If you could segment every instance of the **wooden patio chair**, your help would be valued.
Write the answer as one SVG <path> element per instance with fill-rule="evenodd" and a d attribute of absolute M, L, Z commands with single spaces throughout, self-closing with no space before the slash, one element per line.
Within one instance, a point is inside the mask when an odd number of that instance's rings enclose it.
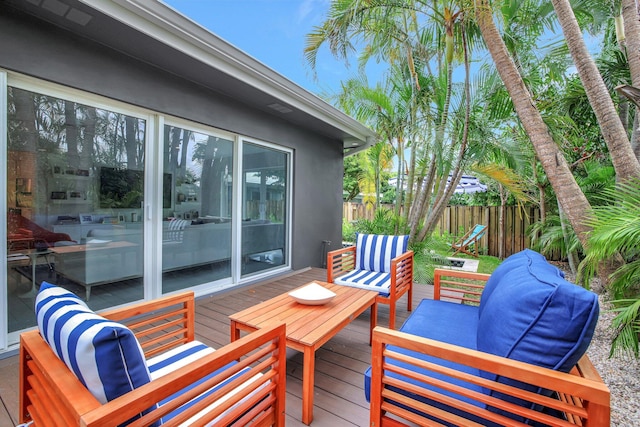
<path fill-rule="evenodd" d="M 486 225 L 476 224 L 473 228 L 466 233 L 462 238 L 452 244 L 452 247 L 455 251 L 453 255 L 461 252 L 478 258 L 478 243 L 485 233 L 487 227 Z"/>
<path fill-rule="evenodd" d="M 412 250 L 408 250 L 408 236 L 358 234 L 356 245 L 332 251 L 327 254 L 327 282 L 379 292 L 377 303 L 388 304 L 390 308 L 389 328 L 395 329 L 396 302 L 402 295 L 407 294 L 407 311 L 412 310 L 413 260 L 414 254 Z"/>

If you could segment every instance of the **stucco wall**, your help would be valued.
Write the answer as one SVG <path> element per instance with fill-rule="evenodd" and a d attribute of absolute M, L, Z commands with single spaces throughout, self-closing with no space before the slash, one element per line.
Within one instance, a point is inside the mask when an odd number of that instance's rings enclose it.
<path fill-rule="evenodd" d="M 0 67 L 150 109 L 201 123 L 293 149 L 293 172 L 292 265 L 294 269 L 321 265 L 322 240 L 331 240 L 334 248 L 339 247 L 341 238 L 342 192 L 342 142 L 329 139 L 223 95 L 211 89 L 200 86 L 153 65 L 142 62 L 100 44 L 77 37 L 68 32 L 25 16 L 12 16 L 0 11 Z"/>

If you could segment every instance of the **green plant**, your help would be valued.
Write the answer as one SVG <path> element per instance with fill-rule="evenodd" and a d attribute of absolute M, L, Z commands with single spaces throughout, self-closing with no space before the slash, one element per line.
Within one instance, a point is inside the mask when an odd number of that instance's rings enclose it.
<path fill-rule="evenodd" d="M 632 353 L 637 359 L 640 355 L 638 337 L 640 329 L 640 179 L 635 179 L 618 185 L 615 189 L 603 190 L 603 196 L 609 204 L 594 207 L 592 219 L 587 223 L 593 228 L 588 241 L 587 255 L 580 266 L 580 272 L 588 282 L 602 265 L 614 265 L 618 267 L 610 274 L 608 286 L 612 294 L 614 309 L 617 314 L 613 322 L 616 332 L 612 342 L 611 355 L 618 351 Z"/>
<path fill-rule="evenodd" d="M 386 208 L 380 208 L 375 211 L 373 220 L 363 219 L 356 220 L 354 224 L 354 229 L 356 233 L 377 234 L 387 234 L 389 235 L 404 234 L 408 231 L 403 223 L 402 218 L 395 215 L 393 211 Z"/>
<path fill-rule="evenodd" d="M 350 222 L 345 219 L 343 219 L 342 228 L 342 237 L 343 241 L 348 242 L 355 242 L 356 236 L 356 232 L 353 223 Z"/>

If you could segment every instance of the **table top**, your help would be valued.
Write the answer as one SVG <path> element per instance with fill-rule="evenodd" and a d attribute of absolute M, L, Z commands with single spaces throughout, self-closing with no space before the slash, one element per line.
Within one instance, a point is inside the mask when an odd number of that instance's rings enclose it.
<path fill-rule="evenodd" d="M 56 247 L 50 248 L 50 251 L 57 254 L 64 254 L 96 250 L 113 249 L 117 249 L 130 247 L 134 247 L 139 246 L 135 243 L 124 241 L 109 241 L 104 243 L 96 244 L 83 244 L 63 246 Z"/>
<path fill-rule="evenodd" d="M 378 294 L 377 292 L 318 281 L 314 282 L 336 293 L 336 297 L 324 305 L 307 305 L 301 304 L 285 293 L 229 316 L 231 320 L 254 329 L 259 329 L 273 322 L 286 322 L 286 333 L 288 341 L 307 346 L 315 346 L 327 340 L 369 307 L 373 305 Z"/>

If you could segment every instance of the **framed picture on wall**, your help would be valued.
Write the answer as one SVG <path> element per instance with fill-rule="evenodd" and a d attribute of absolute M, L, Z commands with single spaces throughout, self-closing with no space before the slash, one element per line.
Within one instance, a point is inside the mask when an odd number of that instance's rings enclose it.
<path fill-rule="evenodd" d="M 83 224 L 88 224 L 93 223 L 93 216 L 92 214 L 88 214 L 82 213 L 80 214 L 79 215 L 80 223 Z"/>

